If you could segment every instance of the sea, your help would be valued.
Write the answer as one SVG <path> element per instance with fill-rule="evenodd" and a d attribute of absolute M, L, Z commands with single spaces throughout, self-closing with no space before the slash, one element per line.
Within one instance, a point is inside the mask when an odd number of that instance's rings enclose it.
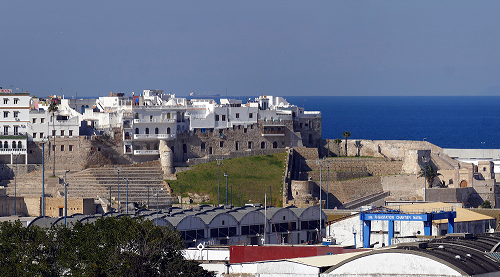
<path fill-rule="evenodd" d="M 472 149 L 500 149 L 500 96 L 390 96 L 384 97 L 375 96 L 371 97 L 365 96 L 354 97 L 342 96 L 289 96 L 284 98 L 290 103 L 298 106 L 302 106 L 308 111 L 322 111 L 322 138 L 327 139 L 343 138 L 342 133 L 348 130 L 351 134 L 350 139 L 385 140 L 409 140 L 420 141 L 425 140 L 443 148 Z"/>

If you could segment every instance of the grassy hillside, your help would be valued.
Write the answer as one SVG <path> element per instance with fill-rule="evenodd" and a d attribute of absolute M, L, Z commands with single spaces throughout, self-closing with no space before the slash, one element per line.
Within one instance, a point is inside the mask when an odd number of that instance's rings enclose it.
<path fill-rule="evenodd" d="M 229 175 L 228 182 L 229 186 L 232 186 L 233 196 L 233 205 L 237 206 L 241 206 L 247 203 L 264 203 L 264 192 L 268 193 L 268 202 L 269 200 L 269 187 L 272 186 L 272 200 L 274 206 L 282 206 L 282 186 L 286 155 L 282 153 L 277 154 L 231 159 L 224 160 L 220 168 L 221 181 L 220 190 L 220 204 L 226 204 L 226 178 L 222 175 L 225 173 Z M 204 164 L 198 165 L 195 169 L 177 174 L 177 180 L 171 181 L 167 181 L 175 194 L 179 194 L 181 184 L 183 188 L 183 196 L 186 197 L 188 192 L 195 193 L 205 193 L 210 195 L 210 204 L 217 204 L 217 194 L 219 179 L 219 168 L 216 162 L 211 162 Z M 229 188 L 229 198 L 228 202 L 231 203 L 231 192 Z"/>

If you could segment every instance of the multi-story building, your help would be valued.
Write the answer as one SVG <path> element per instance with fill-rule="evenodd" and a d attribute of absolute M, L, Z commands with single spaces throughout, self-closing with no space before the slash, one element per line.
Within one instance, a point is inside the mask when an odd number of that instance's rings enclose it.
<path fill-rule="evenodd" d="M 27 132 L 29 121 L 30 99 L 29 92 L 14 92 L 10 89 L 4 89 L 0 88 L 0 124 L 3 128 L 3 130 L 0 134 L 0 159 L 2 163 L 28 163 L 27 152 Z"/>

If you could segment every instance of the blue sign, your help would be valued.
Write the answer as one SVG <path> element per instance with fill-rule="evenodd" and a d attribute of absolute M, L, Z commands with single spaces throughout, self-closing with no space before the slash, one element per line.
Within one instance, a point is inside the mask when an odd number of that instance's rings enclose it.
<path fill-rule="evenodd" d="M 383 220 L 402 221 L 428 221 L 430 215 L 426 214 L 375 214 L 364 213 L 360 214 L 361 220 Z"/>

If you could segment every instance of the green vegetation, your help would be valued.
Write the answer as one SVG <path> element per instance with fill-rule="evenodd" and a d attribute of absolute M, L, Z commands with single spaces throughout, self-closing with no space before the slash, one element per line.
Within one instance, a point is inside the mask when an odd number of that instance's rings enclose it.
<path fill-rule="evenodd" d="M 183 246 L 179 233 L 167 227 L 157 226 L 150 220 L 134 219 L 126 216 L 118 218 L 112 217 L 99 218 L 95 223 L 87 224 L 77 223 L 71 228 L 60 225 L 49 230 L 37 226 L 23 227 L 19 220 L 14 223 L 8 221 L 0 223 L 0 270 L 3 276 L 148 276 L 213 276 L 208 272 L 202 269 L 195 261 L 185 260 L 181 253 Z"/>
<path fill-rule="evenodd" d="M 221 175 L 220 196 L 220 204 L 226 204 L 226 178 L 222 175 L 225 173 L 229 175 L 228 182 L 233 191 L 233 205 L 237 206 L 241 206 L 247 203 L 264 203 L 264 192 L 268 193 L 268 202 L 270 185 L 272 189 L 272 201 L 274 206 L 282 206 L 282 187 L 286 156 L 284 152 L 278 154 L 230 159 L 224 160 L 220 168 Z M 219 177 L 219 168 L 216 161 L 199 165 L 195 169 L 177 174 L 177 180 L 171 181 L 167 181 L 170 185 L 174 193 L 179 194 L 182 186 L 183 196 L 187 196 L 187 192 L 202 194 L 208 194 L 211 200 L 211 204 L 217 204 L 217 196 Z M 231 193 L 230 188 L 228 193 L 229 197 L 228 203 L 231 203 Z"/>
<path fill-rule="evenodd" d="M 485 209 L 489 209 L 493 208 L 491 206 L 491 204 L 489 200 L 485 200 L 481 205 L 482 208 Z"/>
<path fill-rule="evenodd" d="M 337 146 L 338 153 L 337 157 L 340 157 L 340 145 L 342 142 L 342 140 L 338 138 L 337 137 L 334 141 L 335 144 L 337 144 Z"/>
<path fill-rule="evenodd" d="M 438 173 L 437 169 L 430 164 L 427 164 L 425 167 L 425 171 L 423 167 L 417 176 L 422 177 L 426 177 L 427 181 L 428 184 L 431 185 L 435 177 L 440 176 L 442 175 L 439 173 Z"/>
<path fill-rule="evenodd" d="M 347 140 L 351 135 L 352 134 L 348 131 L 344 131 L 343 134 L 344 139 L 345 137 L 345 155 L 346 157 L 348 156 L 347 145 L 348 147 Z"/>

